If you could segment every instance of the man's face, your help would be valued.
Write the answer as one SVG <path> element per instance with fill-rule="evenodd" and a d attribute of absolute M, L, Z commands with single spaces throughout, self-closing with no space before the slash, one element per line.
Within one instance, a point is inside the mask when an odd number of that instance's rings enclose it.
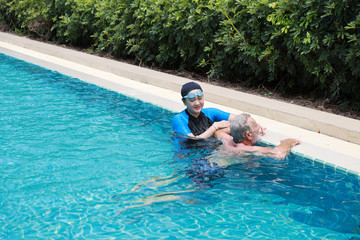
<path fill-rule="evenodd" d="M 252 130 L 253 130 L 252 134 L 254 135 L 252 142 L 252 144 L 254 144 L 261 140 L 261 126 L 251 117 L 248 118 L 248 123 Z"/>
<path fill-rule="evenodd" d="M 195 94 L 195 97 L 193 98 L 184 98 L 184 103 L 187 108 L 187 109 L 189 112 L 191 114 L 197 117 L 200 113 L 204 105 L 204 99 L 202 94 L 202 96 L 198 96 L 196 93 L 202 90 L 198 89 L 196 89 L 189 92 L 187 96 L 192 95 L 189 93 Z"/>

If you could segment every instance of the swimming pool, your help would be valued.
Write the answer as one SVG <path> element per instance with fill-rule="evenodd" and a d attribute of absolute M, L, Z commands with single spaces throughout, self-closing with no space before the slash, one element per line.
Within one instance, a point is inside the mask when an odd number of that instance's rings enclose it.
<path fill-rule="evenodd" d="M 200 157 L 210 155 L 219 143 L 215 141 L 191 143 L 174 138 L 171 133 L 171 121 L 174 113 L 134 99 L 115 93 L 13 58 L 0 54 L 0 114 L 1 177 L 0 204 L 0 237 L 8 239 L 27 238 L 45 238 L 66 239 L 70 238 L 103 239 L 111 238 L 188 239 L 294 239 L 347 239 L 359 237 L 360 213 L 358 176 L 346 174 L 294 155 L 282 161 L 276 161 L 266 158 L 239 159 L 239 163 L 227 168 L 219 175 L 195 176 L 187 173 Z M 147 182 L 134 189 L 137 184 L 151 180 L 157 176 L 165 178 Z M 152 204 L 131 208 L 139 204 L 150 203 L 155 200 Z"/>

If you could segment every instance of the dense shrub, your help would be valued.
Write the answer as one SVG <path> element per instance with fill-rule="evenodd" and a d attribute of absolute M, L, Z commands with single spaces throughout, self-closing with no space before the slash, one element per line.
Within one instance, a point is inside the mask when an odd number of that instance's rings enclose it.
<path fill-rule="evenodd" d="M 240 69 L 233 68 L 223 74 L 235 74 L 235 78 L 247 77 L 251 84 L 262 83 L 271 83 L 282 91 L 303 92 L 312 91 L 318 95 L 328 97 L 335 101 L 341 101 L 345 103 L 352 99 L 354 108 L 359 110 L 359 78 L 360 62 L 358 49 L 359 45 L 359 1 L 336 1 L 312 0 L 294 1 L 284 0 L 275 2 L 261 1 L 222 1 L 221 7 L 216 8 L 224 13 L 226 20 L 222 21 L 223 27 L 217 34 L 217 42 L 226 49 L 230 48 L 229 52 L 238 54 L 237 58 L 241 64 Z M 222 71 L 220 59 L 218 66 L 214 65 L 216 70 Z"/>
<path fill-rule="evenodd" d="M 221 78 L 235 82 L 241 82 L 251 86 L 264 85 L 273 87 L 282 92 L 307 94 L 311 93 L 317 97 L 329 98 L 336 103 L 349 106 L 360 112 L 360 38 L 359 34 L 360 20 L 360 2 L 353 0 L 215 0 L 53 0 L 46 1 L 36 0 L 0 0 L 0 20 L 16 32 L 35 35 L 47 40 L 86 48 L 92 51 L 106 52 L 117 57 L 134 59 L 147 64 L 155 64 L 162 67 L 207 73 L 211 77 Z"/>
<path fill-rule="evenodd" d="M 132 56 L 139 61 L 150 63 L 154 62 L 164 67 L 185 69 L 185 68 L 192 70 L 198 66 L 207 53 L 203 49 L 214 40 L 213 36 L 219 25 L 219 14 L 212 11 L 200 1 L 177 0 L 177 1 L 158 0 L 154 1 L 120 1 L 102 5 L 98 13 L 98 26 L 104 30 L 95 35 L 96 45 L 100 50 L 109 52 L 117 56 Z M 111 18 L 105 17 L 110 15 L 112 14 Z"/>

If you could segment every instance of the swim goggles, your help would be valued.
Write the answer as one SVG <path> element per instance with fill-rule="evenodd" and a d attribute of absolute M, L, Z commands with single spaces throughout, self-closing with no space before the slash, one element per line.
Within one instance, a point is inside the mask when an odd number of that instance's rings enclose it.
<path fill-rule="evenodd" d="M 194 93 L 195 92 L 192 92 L 188 93 L 187 95 L 182 98 L 194 99 L 196 95 L 197 96 L 199 97 L 203 96 L 203 92 L 200 90 Z"/>

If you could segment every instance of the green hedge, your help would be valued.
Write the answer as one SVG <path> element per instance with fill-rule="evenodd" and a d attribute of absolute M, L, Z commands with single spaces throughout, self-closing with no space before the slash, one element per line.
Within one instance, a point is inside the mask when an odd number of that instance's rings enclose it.
<path fill-rule="evenodd" d="M 96 52 L 106 52 L 116 57 L 133 59 L 146 64 L 155 64 L 164 68 L 194 71 L 205 73 L 210 77 L 222 78 L 234 82 L 241 82 L 251 86 L 266 85 L 287 93 L 312 94 L 317 97 L 328 98 L 339 105 L 350 106 L 356 111 L 360 111 L 360 30 L 360 2 L 353 0 L 281 0 L 277 1 L 259 0 L 102 0 L 0 0 L 0 21 L 14 31 L 24 34 L 37 36 L 45 40 L 81 47 Z"/>

